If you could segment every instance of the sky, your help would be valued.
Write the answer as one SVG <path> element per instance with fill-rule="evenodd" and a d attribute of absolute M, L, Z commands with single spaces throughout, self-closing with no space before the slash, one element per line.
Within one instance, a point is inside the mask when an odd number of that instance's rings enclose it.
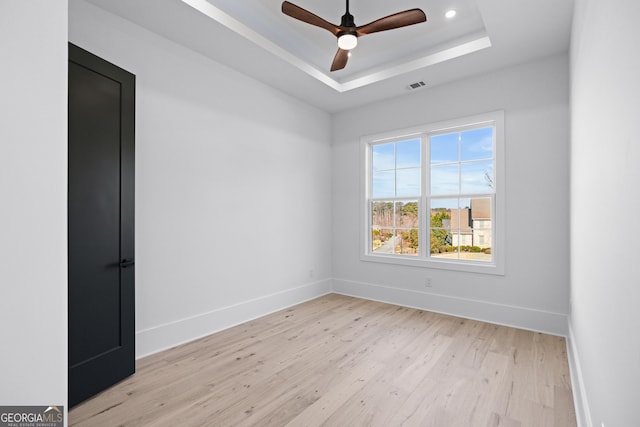
<path fill-rule="evenodd" d="M 487 127 L 460 132 L 431 135 L 428 139 L 428 161 L 431 168 L 429 192 L 429 196 L 454 196 L 493 192 L 486 175 L 493 179 L 493 127 Z M 380 144 L 372 146 L 372 198 L 420 198 L 422 186 L 421 177 L 421 138 L 413 138 L 397 142 Z M 439 205 L 431 207 L 444 207 L 455 202 L 451 207 L 458 207 L 458 197 L 435 202 Z"/>

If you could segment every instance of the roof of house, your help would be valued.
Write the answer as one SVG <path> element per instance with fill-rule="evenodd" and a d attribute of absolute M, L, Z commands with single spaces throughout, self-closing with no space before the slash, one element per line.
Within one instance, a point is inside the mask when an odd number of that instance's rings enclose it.
<path fill-rule="evenodd" d="M 471 212 L 473 220 L 488 219 L 490 220 L 492 218 L 491 211 L 491 199 L 484 197 L 482 198 L 475 198 L 471 199 Z"/>

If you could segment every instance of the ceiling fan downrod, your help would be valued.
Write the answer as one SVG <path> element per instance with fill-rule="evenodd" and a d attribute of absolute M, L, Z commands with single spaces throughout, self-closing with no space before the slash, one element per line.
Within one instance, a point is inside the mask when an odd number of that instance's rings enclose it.
<path fill-rule="evenodd" d="M 353 15 L 350 14 L 349 9 L 349 0 L 346 0 L 346 13 L 342 16 L 341 21 L 341 26 L 344 27 L 351 27 L 355 28 L 356 27 Z"/>

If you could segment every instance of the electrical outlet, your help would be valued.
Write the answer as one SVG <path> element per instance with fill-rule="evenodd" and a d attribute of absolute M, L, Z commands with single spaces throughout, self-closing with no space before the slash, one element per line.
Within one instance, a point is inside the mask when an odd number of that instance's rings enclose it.
<path fill-rule="evenodd" d="M 431 288 L 432 286 L 432 279 L 430 277 L 426 277 L 428 278 L 425 278 L 424 286 L 428 288 Z"/>
<path fill-rule="evenodd" d="M 315 275 L 315 271 L 312 269 L 310 269 L 309 272 L 309 278 L 313 278 Z"/>

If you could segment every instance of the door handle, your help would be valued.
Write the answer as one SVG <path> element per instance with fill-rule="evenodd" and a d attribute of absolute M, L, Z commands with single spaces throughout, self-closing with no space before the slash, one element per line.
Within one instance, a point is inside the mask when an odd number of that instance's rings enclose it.
<path fill-rule="evenodd" d="M 119 263 L 119 267 L 122 268 L 126 268 L 135 264 L 133 259 L 124 259 Z"/>

